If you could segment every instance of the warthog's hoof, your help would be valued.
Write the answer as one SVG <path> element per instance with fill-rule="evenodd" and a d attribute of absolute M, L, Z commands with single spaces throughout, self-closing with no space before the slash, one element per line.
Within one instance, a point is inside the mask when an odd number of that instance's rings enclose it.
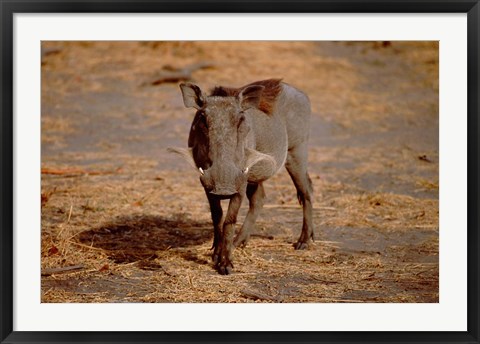
<path fill-rule="evenodd" d="M 313 231 L 309 234 L 307 234 L 302 232 L 302 234 L 296 243 L 292 244 L 295 249 L 296 250 L 303 250 L 308 248 L 314 241 L 314 235 Z"/>
<path fill-rule="evenodd" d="M 232 265 L 226 266 L 219 266 L 221 265 L 217 266 L 217 271 L 222 275 L 228 275 L 232 273 L 233 271 L 233 267 Z"/>
<path fill-rule="evenodd" d="M 219 245 L 214 245 L 213 249 L 212 258 L 213 263 L 216 265 L 219 263 L 220 259 L 221 250 L 221 246 Z"/>
<path fill-rule="evenodd" d="M 215 265 L 217 265 L 219 262 L 219 253 L 214 252 L 212 255 L 212 260 Z"/>
<path fill-rule="evenodd" d="M 306 249 L 311 245 L 311 241 L 307 242 L 299 241 L 295 243 L 294 242 L 293 246 L 295 249 L 296 250 L 302 250 Z"/>
<path fill-rule="evenodd" d="M 249 240 L 249 236 L 241 237 L 239 237 L 237 236 L 234 241 L 234 246 L 237 247 L 244 248 L 247 244 Z"/>
<path fill-rule="evenodd" d="M 228 275 L 232 273 L 233 271 L 233 265 L 229 258 L 223 256 L 217 264 L 216 262 L 216 268 L 218 272 L 222 275 Z"/>

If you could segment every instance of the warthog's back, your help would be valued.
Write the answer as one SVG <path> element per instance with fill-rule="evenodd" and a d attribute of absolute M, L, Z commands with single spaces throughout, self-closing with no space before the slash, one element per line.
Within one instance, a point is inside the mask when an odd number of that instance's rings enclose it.
<path fill-rule="evenodd" d="M 274 111 L 276 115 L 277 115 L 283 119 L 287 130 L 288 144 L 289 149 L 303 142 L 308 139 L 310 128 L 310 120 L 311 108 L 309 99 L 307 95 L 298 89 L 286 83 L 282 83 L 282 91 L 278 96 Z"/>
<path fill-rule="evenodd" d="M 285 162 L 288 149 L 308 140 L 310 116 L 310 103 L 308 97 L 304 93 L 292 86 L 277 80 L 278 88 L 273 84 L 277 91 L 275 98 L 270 100 L 269 108 L 270 112 L 261 111 L 257 109 L 252 109 L 248 112 L 253 117 L 256 149 L 274 157 L 277 163 L 277 170 L 281 168 Z M 259 170 L 263 167 L 260 163 L 257 170 Z M 267 88 L 267 94 L 273 94 Z M 267 85 L 272 85 L 271 80 Z"/>

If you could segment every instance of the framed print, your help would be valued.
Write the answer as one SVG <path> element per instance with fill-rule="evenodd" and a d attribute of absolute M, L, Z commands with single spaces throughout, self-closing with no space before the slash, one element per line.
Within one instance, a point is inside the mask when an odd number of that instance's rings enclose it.
<path fill-rule="evenodd" d="M 439 342 L 478 343 L 478 85 L 479 1 L 375 2 L 368 1 L 256 2 L 220 2 L 2 1 L 2 13 L 1 288 L 1 342 L 193 342 Z"/>

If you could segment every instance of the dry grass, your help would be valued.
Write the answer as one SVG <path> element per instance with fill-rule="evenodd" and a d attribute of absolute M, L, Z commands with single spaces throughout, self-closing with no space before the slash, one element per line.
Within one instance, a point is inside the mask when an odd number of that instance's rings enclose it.
<path fill-rule="evenodd" d="M 394 42 L 386 48 L 376 42 L 352 43 L 279 42 L 46 42 L 44 47 L 59 47 L 60 53 L 45 57 L 42 69 L 42 168 L 60 173 L 42 175 L 42 271 L 79 265 L 82 269 L 42 275 L 42 302 L 438 302 L 438 44 L 426 42 Z M 176 85 L 145 86 L 143 82 L 167 65 L 180 67 L 200 61 L 211 61 L 216 67 L 193 72 L 194 81 L 206 89 L 215 85 L 238 86 L 263 78 L 280 77 L 306 91 L 311 98 L 313 110 L 310 162 L 310 172 L 316 192 L 314 215 L 317 242 L 306 251 L 295 251 L 292 246 L 300 232 L 302 216 L 293 185 L 284 171 L 266 184 L 268 200 L 248 246 L 235 252 L 235 274 L 228 276 L 217 275 L 210 260 L 212 232 L 207 203 L 195 171 L 165 153 L 166 146 L 185 145 L 191 113 L 184 108 Z M 241 210 L 240 222 L 248 209 L 245 204 Z"/>

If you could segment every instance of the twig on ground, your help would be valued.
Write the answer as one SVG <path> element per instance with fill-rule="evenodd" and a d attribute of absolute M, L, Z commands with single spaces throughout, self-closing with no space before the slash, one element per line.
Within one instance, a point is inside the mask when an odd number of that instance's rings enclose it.
<path fill-rule="evenodd" d="M 282 301 L 281 297 L 274 297 L 263 293 L 258 291 L 246 290 L 242 290 L 241 293 L 242 296 L 250 299 L 257 300 L 263 300 L 276 302 L 280 302 Z"/>
<path fill-rule="evenodd" d="M 283 205 L 277 204 L 266 204 L 268 205 L 264 205 L 263 208 L 272 209 L 277 209 L 275 208 L 284 209 L 301 209 L 301 207 L 300 205 L 296 205 L 282 204 Z M 313 209 L 318 210 L 325 210 L 336 211 L 337 209 L 333 207 L 326 207 L 318 206 L 314 206 Z"/>
<path fill-rule="evenodd" d="M 76 265 L 74 266 L 63 267 L 55 268 L 48 268 L 44 269 L 41 273 L 42 276 L 50 276 L 54 274 L 63 274 L 76 272 L 79 270 L 83 270 L 85 266 L 81 265 Z"/>

